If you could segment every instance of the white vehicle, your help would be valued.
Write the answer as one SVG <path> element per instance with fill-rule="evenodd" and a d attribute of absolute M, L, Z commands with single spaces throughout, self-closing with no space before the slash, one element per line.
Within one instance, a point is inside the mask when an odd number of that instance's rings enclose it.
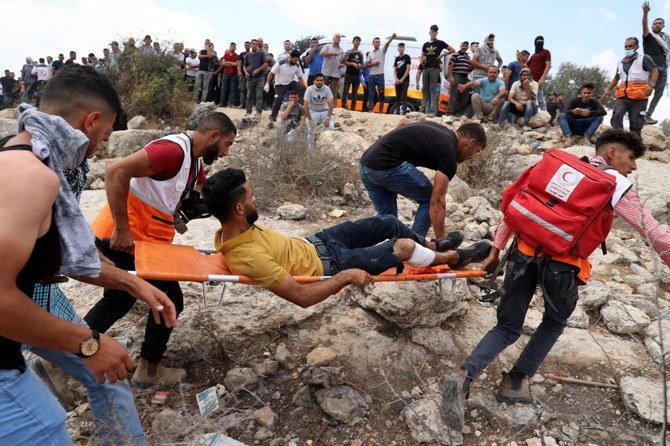
<path fill-rule="evenodd" d="M 420 61 L 422 43 L 418 43 L 415 37 L 407 36 L 397 36 L 390 44 L 386 53 L 384 77 L 385 83 L 384 94 L 385 98 L 384 113 L 394 113 L 397 106 L 393 70 L 395 57 L 398 55 L 397 44 L 401 42 L 405 42 L 405 54 L 409 55 L 412 61 L 410 68 L 408 93 L 407 94 L 409 111 L 419 110 L 422 99 L 422 91 L 417 89 L 416 76 Z M 445 114 L 448 110 L 449 92 L 448 79 L 441 75 L 440 97 L 438 102 L 440 111 Z M 367 53 L 374 48 L 371 40 L 362 40 L 359 47 L 365 58 Z M 351 41 L 343 35 L 340 44 L 345 52 L 353 47 Z M 362 101 L 364 93 L 363 83 L 360 85 L 358 93 L 357 109 L 362 111 Z M 325 44 L 332 43 L 331 38 L 319 40 L 319 52 Z M 382 49 L 388 37 L 380 37 L 381 41 L 380 46 Z M 306 65 L 305 70 L 305 81 L 310 73 Z M 340 81 L 339 89 L 343 89 L 343 81 Z M 343 79 L 345 70 L 343 66 L 342 73 Z M 342 106 L 338 100 L 337 107 Z M 306 53 L 300 58 L 304 60 Z"/>

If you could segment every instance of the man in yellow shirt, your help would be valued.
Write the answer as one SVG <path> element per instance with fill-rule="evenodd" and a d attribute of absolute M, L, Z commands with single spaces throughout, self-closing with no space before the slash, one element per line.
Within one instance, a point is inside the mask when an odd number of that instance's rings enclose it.
<path fill-rule="evenodd" d="M 204 184 L 203 191 L 208 209 L 221 223 L 221 227 L 215 234 L 216 249 L 225 254 L 227 263 L 234 274 L 251 276 L 256 283 L 283 298 L 302 307 L 307 307 L 322 301 L 350 283 L 361 287 L 373 282 L 372 276 L 393 267 L 402 272 L 404 260 L 411 266 L 422 267 L 447 263 L 456 270 L 471 263 L 484 261 L 491 248 L 491 241 L 484 240 L 462 249 L 456 249 L 464 239 L 461 232 L 453 232 L 438 240 L 428 241 L 392 216 L 382 215 L 340 224 L 326 229 L 306 238 L 290 238 L 255 223 L 258 218 L 254 195 L 242 170 L 229 168 L 215 173 Z M 326 280 L 308 284 L 299 284 L 292 276 L 325 276 L 333 276 Z"/>

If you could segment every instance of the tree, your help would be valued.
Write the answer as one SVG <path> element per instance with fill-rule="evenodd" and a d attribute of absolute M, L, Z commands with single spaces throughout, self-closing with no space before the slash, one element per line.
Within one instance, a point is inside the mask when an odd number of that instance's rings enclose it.
<path fill-rule="evenodd" d="M 559 67 L 555 75 L 548 76 L 545 85 L 545 94 L 552 92 L 559 94 L 564 94 L 567 103 L 579 94 L 579 90 L 582 84 L 589 82 L 595 84 L 595 89 L 594 96 L 597 98 L 602 94 L 611 80 L 611 78 L 607 72 L 598 66 L 579 66 L 572 62 L 563 62 Z M 614 98 L 611 94 L 603 105 L 612 109 L 614 102 Z"/>
<path fill-rule="evenodd" d="M 316 35 L 314 36 L 302 36 L 297 39 L 293 42 L 293 49 L 299 50 L 301 54 L 305 52 L 310 46 L 310 42 L 312 38 L 316 38 L 317 40 L 321 40 L 325 35 Z"/>

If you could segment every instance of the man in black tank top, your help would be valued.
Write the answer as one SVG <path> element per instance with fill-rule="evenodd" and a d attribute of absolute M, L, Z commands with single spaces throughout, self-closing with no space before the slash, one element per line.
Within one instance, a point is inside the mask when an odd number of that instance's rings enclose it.
<path fill-rule="evenodd" d="M 59 190 L 62 173 L 53 171 L 32 152 L 33 145 L 47 149 L 52 157 L 67 155 L 82 161 L 85 155 L 92 155 L 99 145 L 110 133 L 120 106 L 118 95 L 107 79 L 91 68 L 76 66 L 61 70 L 45 87 L 39 114 L 27 109 L 19 122 L 35 130 L 35 134 L 24 130 L 8 141 L 0 155 L 0 231 L 0 362 L 0 439 L 9 444 L 67 445 L 71 443 L 65 425 L 65 413 L 31 370 L 26 368 L 19 344 L 24 343 L 42 348 L 82 354 L 85 363 L 100 382 L 124 380 L 133 364 L 126 351 L 112 338 L 54 317 L 35 304 L 30 297 L 37 281 L 47 281 L 58 273 L 62 256 L 60 238 L 56 225 L 54 203 L 62 199 Z M 137 281 L 122 271 L 103 265 L 99 277 L 80 277 L 88 283 L 132 289 L 135 296 L 148 302 L 157 311 L 161 310 L 167 324 L 174 324 L 174 308 L 165 295 L 141 280 Z M 64 135 L 79 137 L 79 144 L 60 143 Z M 61 116 L 60 121 L 47 115 Z M 31 116 L 27 124 L 23 116 Z M 89 143 L 81 145 L 81 137 Z M 52 146 L 46 142 L 59 141 Z"/>

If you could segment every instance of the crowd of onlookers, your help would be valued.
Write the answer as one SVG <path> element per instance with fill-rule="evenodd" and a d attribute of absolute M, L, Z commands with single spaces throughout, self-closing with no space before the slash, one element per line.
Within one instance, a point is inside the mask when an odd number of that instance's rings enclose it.
<path fill-rule="evenodd" d="M 98 57 L 92 52 L 78 61 L 76 52 L 71 51 L 67 60 L 62 53 L 54 61 L 50 55 L 37 61 L 28 57 L 19 74 L 6 70 L 0 81 L 3 109 L 20 101 L 38 102 L 41 89 L 51 76 L 65 65 L 82 63 L 102 72 L 114 71 L 123 55 L 133 51 L 148 56 L 171 55 L 180 68 L 195 102 L 212 101 L 221 106 L 244 108 L 249 115 L 255 106 L 257 114 L 269 108 L 271 125 L 278 117 L 284 121 L 286 108 L 290 108 L 291 127 L 299 129 L 302 118 L 327 113 L 328 126 L 332 125 L 332 108 L 340 98 L 342 108 L 357 109 L 358 100 L 362 99 L 362 111 L 390 111 L 400 114 L 410 110 L 407 98 L 412 59 L 405 51 L 405 43 L 399 40 L 392 70 L 385 70 L 386 54 L 390 43 L 397 37 L 394 32 L 383 45 L 377 36 L 372 41 L 372 50 L 362 53 L 360 36 L 352 38 L 351 48 L 344 50 L 341 35 L 337 33 L 325 46 L 313 37 L 306 52 L 295 50 L 290 39 L 284 42 L 283 51 L 275 57 L 261 37 L 245 41 L 240 52 L 233 41 L 220 55 L 208 38 L 198 50 L 176 42 L 171 49 L 163 48 L 147 34 L 139 45 L 132 37 L 123 43 L 123 50 L 115 40 Z M 644 54 L 638 55 L 639 39 L 633 36 L 625 40 L 625 56 L 618 64 L 615 77 L 599 99 L 593 82 L 582 84 L 577 97 L 565 104 L 562 93 L 544 92 L 551 68 L 551 52 L 545 48 L 543 35 L 535 37 L 533 51 L 518 50 L 513 61 L 506 64 L 495 46 L 495 34 L 488 34 L 482 43 L 463 41 L 455 48 L 438 38 L 438 25 L 431 25 L 428 41 L 423 44 L 416 73 L 415 86 L 422 91 L 421 111 L 432 116 L 440 113 L 440 92 L 444 84 L 449 86 L 449 113 L 505 125 L 521 119 L 525 126 L 539 110 L 549 111 L 551 124 L 560 126 L 565 136 L 593 138 L 606 113 L 602 103 L 610 92 L 616 89 L 612 126 L 622 129 L 624 115 L 628 112 L 631 131 L 639 133 L 643 125 L 657 123 L 651 116 L 665 89 L 670 39 L 663 31 L 664 19 L 656 18 L 650 28 L 646 25 L 649 6 L 646 2 L 643 6 L 643 36 Z M 386 76 L 392 72 L 396 95 L 391 104 L 385 103 Z M 311 87 L 306 101 L 305 70 L 307 87 Z M 297 93 L 297 99 L 289 99 L 292 92 Z M 654 93 L 649 108 L 646 100 Z M 318 74 L 321 80 L 312 87 Z M 363 95 L 358 94 L 362 85 Z"/>

